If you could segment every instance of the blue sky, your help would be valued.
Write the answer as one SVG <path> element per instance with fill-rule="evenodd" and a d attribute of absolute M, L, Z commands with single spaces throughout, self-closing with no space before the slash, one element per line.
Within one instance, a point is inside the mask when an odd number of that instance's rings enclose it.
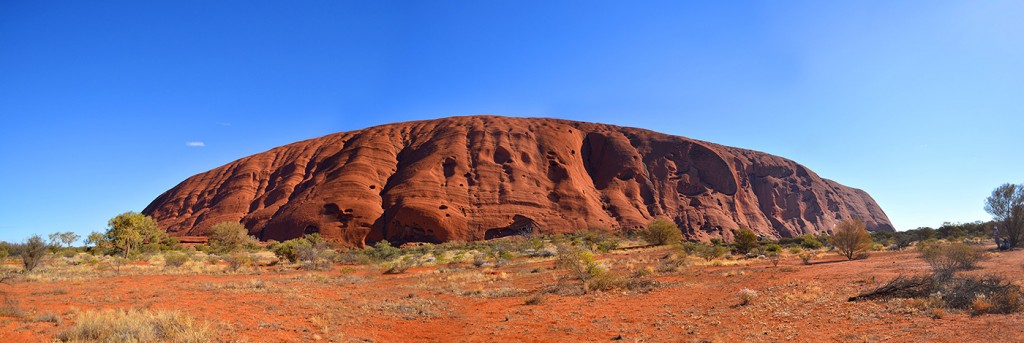
<path fill-rule="evenodd" d="M 870 192 L 900 230 L 959 221 L 987 220 L 982 200 L 1000 183 L 1024 183 L 1021 134 L 1024 114 L 1024 1 L 708 1 L 704 2 L 498 1 L 308 1 L 294 2 L 244 1 L 0 1 L 0 240 L 19 241 L 34 233 L 102 231 L 110 217 L 129 210 L 140 211 L 154 198 L 186 178 L 250 154 L 295 141 L 384 123 L 472 114 L 551 117 L 633 126 L 776 154 L 804 164 L 822 176 Z"/>

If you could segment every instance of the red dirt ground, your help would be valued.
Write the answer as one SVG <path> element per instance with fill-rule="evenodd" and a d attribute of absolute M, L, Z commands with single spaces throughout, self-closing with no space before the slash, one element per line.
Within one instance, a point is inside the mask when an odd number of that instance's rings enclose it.
<path fill-rule="evenodd" d="M 964 312 L 948 311 L 939 318 L 905 301 L 879 302 L 850 302 L 846 299 L 901 274 L 924 273 L 928 268 L 912 249 L 904 252 L 876 252 L 867 260 L 845 261 L 832 254 L 807 267 L 791 256 L 775 267 L 763 259 L 748 264 L 715 266 L 690 265 L 681 272 L 655 276 L 659 286 L 647 293 L 613 291 L 576 295 L 547 294 L 538 305 L 526 305 L 523 300 L 541 289 L 562 283 L 562 271 L 553 269 L 550 261 L 519 260 L 501 268 L 476 268 L 472 266 L 416 268 L 400 275 L 382 275 L 377 266 L 336 266 L 332 271 L 281 271 L 270 267 L 244 274 L 111 276 L 72 281 L 21 281 L 0 283 L 0 291 L 30 317 L 45 313 L 57 314 L 61 319 L 57 324 L 10 316 L 0 317 L 0 342 L 50 342 L 57 332 L 74 324 L 75 311 L 116 308 L 139 308 L 181 311 L 209 324 L 223 341 L 280 342 L 309 341 L 342 342 L 400 342 L 405 341 L 476 342 L 480 341 L 543 342 L 624 340 L 649 342 L 826 341 L 969 342 L 1024 341 L 1024 314 L 974 316 Z M 998 274 L 1024 283 L 1024 251 L 994 253 L 973 273 Z M 648 249 L 601 255 L 615 271 L 655 262 L 667 250 Z M 738 292 L 745 288 L 759 292 L 753 302 L 741 307 Z"/>

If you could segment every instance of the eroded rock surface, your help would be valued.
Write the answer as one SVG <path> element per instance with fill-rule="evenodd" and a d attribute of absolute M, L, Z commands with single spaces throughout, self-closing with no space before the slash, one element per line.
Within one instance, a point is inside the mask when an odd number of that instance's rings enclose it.
<path fill-rule="evenodd" d="M 157 198 L 142 212 L 152 216 L 173 235 L 203 235 L 208 227 L 223 221 L 239 221 L 261 240 L 284 240 L 315 232 L 334 240 L 360 245 L 384 239 L 394 242 L 435 242 L 492 238 L 528 232 L 559 233 L 585 229 L 636 229 L 661 216 L 675 221 L 688 239 L 732 238 L 732 230 L 743 226 L 769 237 L 789 237 L 830 231 L 839 220 L 862 217 L 871 231 L 894 230 L 886 215 L 867 193 L 824 179 L 801 165 L 782 157 L 639 129 L 553 119 L 472 116 L 391 124 L 301 141 L 244 158 L 189 178 Z"/>

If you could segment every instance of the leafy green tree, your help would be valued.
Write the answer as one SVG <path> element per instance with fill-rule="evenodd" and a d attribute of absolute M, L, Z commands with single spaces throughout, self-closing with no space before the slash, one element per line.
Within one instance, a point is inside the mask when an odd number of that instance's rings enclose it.
<path fill-rule="evenodd" d="M 830 238 L 830 242 L 838 251 L 843 256 L 851 260 L 858 258 L 872 246 L 872 241 L 870 233 L 865 229 L 866 225 L 862 219 L 854 219 L 852 220 L 846 220 L 837 225 Z"/>
<path fill-rule="evenodd" d="M 119 253 L 126 258 L 130 256 L 134 250 L 145 244 L 158 244 L 163 242 L 167 237 L 167 233 L 159 229 L 155 220 L 148 216 L 130 211 L 112 218 L 108 223 L 109 227 L 105 235 L 105 239 L 109 241 L 115 253 Z"/>
<path fill-rule="evenodd" d="M 248 235 L 248 230 L 241 224 L 237 222 L 223 222 L 214 225 L 208 229 L 209 240 L 209 244 L 213 251 L 220 253 L 228 253 L 240 250 L 247 245 L 255 244 L 255 240 L 252 236 Z"/>
<path fill-rule="evenodd" d="M 999 223 L 998 228 L 1001 236 L 1008 241 L 1010 248 L 1017 247 L 1024 239 L 1024 185 L 1019 185 L 1007 183 L 996 188 L 986 200 L 985 211 L 992 215 L 995 221 Z"/>
<path fill-rule="evenodd" d="M 645 241 L 646 241 L 650 244 L 659 245 L 667 245 L 679 243 L 682 239 L 682 235 L 681 231 L 675 223 L 666 219 L 654 219 L 641 234 Z"/>
<path fill-rule="evenodd" d="M 95 253 L 98 251 L 104 250 L 109 243 L 105 234 L 104 233 L 96 232 L 94 231 L 87 236 L 85 240 L 85 245 L 91 247 L 91 252 Z"/>
<path fill-rule="evenodd" d="M 736 232 L 734 236 L 734 242 L 737 252 L 741 253 L 745 253 L 749 251 L 753 248 L 758 245 L 758 238 L 756 234 L 752 231 L 748 229 L 744 228 Z"/>

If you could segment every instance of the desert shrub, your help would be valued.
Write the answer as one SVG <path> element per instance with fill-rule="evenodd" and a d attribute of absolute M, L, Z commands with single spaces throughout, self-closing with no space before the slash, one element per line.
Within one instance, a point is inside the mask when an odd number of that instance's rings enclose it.
<path fill-rule="evenodd" d="M 177 252 L 168 252 L 164 256 L 165 265 L 171 267 L 179 267 L 185 264 L 189 260 L 189 256 L 183 253 Z"/>
<path fill-rule="evenodd" d="M 37 235 L 33 235 L 21 244 L 14 245 L 13 249 L 17 255 L 21 257 L 25 271 L 30 272 L 40 265 L 48 249 L 47 245 L 41 237 Z"/>
<path fill-rule="evenodd" d="M 213 340 L 213 331 L 206 325 L 197 322 L 190 316 L 174 312 L 139 310 L 107 310 L 96 312 L 83 312 L 78 314 L 78 318 L 73 326 L 61 331 L 56 335 L 56 339 L 63 342 L 209 342 Z"/>
<path fill-rule="evenodd" d="M 228 253 L 240 250 L 247 245 L 253 245 L 255 242 L 255 238 L 249 235 L 247 230 L 241 223 L 235 222 L 222 222 L 212 226 L 208 229 L 209 241 L 209 245 L 214 252 L 219 253 Z"/>
<path fill-rule="evenodd" d="M 654 269 L 657 273 L 674 273 L 679 271 L 688 265 L 687 258 L 687 254 L 684 252 L 679 252 L 675 253 L 671 253 L 661 258 L 661 260 Z"/>
<path fill-rule="evenodd" d="M 620 239 L 607 230 L 591 229 L 565 235 L 568 240 L 593 250 L 605 252 L 616 249 L 620 243 Z M 525 248 L 539 249 L 543 248 L 543 241 L 538 247 L 535 243 Z"/>
<path fill-rule="evenodd" d="M 1 292 L 0 293 L 3 297 L 3 301 L 0 304 L 0 317 L 25 318 L 29 315 L 19 306 L 19 301 L 14 297 L 9 297 L 7 293 Z"/>
<path fill-rule="evenodd" d="M 837 225 L 829 239 L 831 243 L 841 255 L 851 260 L 859 258 L 866 257 L 867 250 L 871 248 L 872 243 L 871 236 L 865 228 L 865 223 L 860 219 L 855 219 L 851 220 L 846 220 Z"/>
<path fill-rule="evenodd" d="M 475 255 L 472 264 L 476 267 L 478 268 L 483 267 L 487 262 L 487 258 L 483 255 Z"/>
<path fill-rule="evenodd" d="M 892 244 L 890 250 L 901 250 L 906 248 L 910 246 L 913 241 L 914 236 L 905 232 L 897 232 L 894 236 Z"/>
<path fill-rule="evenodd" d="M 369 264 L 373 262 L 371 258 L 365 254 L 360 251 L 349 251 L 344 253 L 338 254 L 335 259 L 335 262 L 342 264 L 363 264 L 361 265 Z"/>
<path fill-rule="evenodd" d="M 758 244 L 758 238 L 756 234 L 752 231 L 744 228 L 736 232 L 734 236 L 734 243 L 736 251 L 742 253 L 749 252 L 753 248 L 755 248 Z"/>
<path fill-rule="evenodd" d="M 777 252 L 771 252 L 766 255 L 769 261 L 773 266 L 773 267 L 777 267 L 780 262 L 781 262 L 782 258 L 782 254 Z"/>
<path fill-rule="evenodd" d="M 567 271 L 571 278 L 581 281 L 584 293 L 591 291 L 591 284 L 596 280 L 598 289 L 607 285 L 610 280 L 609 272 L 601 263 L 597 262 L 592 252 L 572 246 L 563 246 L 559 247 L 558 258 L 556 262 L 556 267 Z"/>
<path fill-rule="evenodd" d="M 766 246 L 765 251 L 767 253 L 780 253 L 782 252 L 782 248 L 780 245 L 776 244 L 770 244 Z"/>
<path fill-rule="evenodd" d="M 538 292 L 528 297 L 524 300 L 524 304 L 527 305 L 538 305 L 544 302 L 545 298 L 545 294 L 540 292 Z"/>
<path fill-rule="evenodd" d="M 309 234 L 303 237 L 303 242 L 295 247 L 295 252 L 297 260 L 302 263 L 302 268 L 316 270 L 325 269 L 330 267 L 330 262 L 333 258 L 328 242 L 322 238 L 319 234 Z"/>
<path fill-rule="evenodd" d="M 0 241 L 0 260 L 6 259 L 10 254 L 13 247 L 12 244 L 9 243 L 5 241 Z"/>
<path fill-rule="evenodd" d="M 740 301 L 739 305 L 742 306 L 750 305 L 758 298 L 759 294 L 758 292 L 753 290 L 744 288 L 739 291 L 738 294 Z"/>
<path fill-rule="evenodd" d="M 242 252 L 234 252 L 222 257 L 224 261 L 228 262 L 229 267 L 232 271 L 236 271 L 244 267 L 251 265 L 253 261 L 252 260 L 248 253 Z"/>
<path fill-rule="evenodd" d="M 416 259 L 411 257 L 407 257 L 401 258 L 391 262 L 387 262 L 383 265 L 385 269 L 384 274 L 401 274 L 406 272 L 410 268 L 414 267 L 416 264 Z"/>
<path fill-rule="evenodd" d="M 207 255 L 206 260 L 207 263 L 213 264 L 217 263 L 221 261 L 221 257 L 216 255 Z"/>
<path fill-rule="evenodd" d="M 943 244 L 935 242 L 922 244 L 918 247 L 921 258 L 927 262 L 936 274 L 951 274 L 957 271 L 973 269 L 977 263 L 985 258 L 984 252 L 979 248 L 962 243 Z"/>
<path fill-rule="evenodd" d="M 652 290 L 657 286 L 657 282 L 653 278 L 655 271 L 650 267 L 646 267 L 635 270 L 627 279 L 619 281 L 621 287 L 631 291 L 644 292 L 648 292 Z"/>
<path fill-rule="evenodd" d="M 606 291 L 625 285 L 621 278 L 605 269 L 601 269 L 592 275 L 591 278 L 584 283 L 584 292 L 595 291 Z"/>
<path fill-rule="evenodd" d="M 656 219 L 650 223 L 646 229 L 641 232 L 643 239 L 650 244 L 657 245 L 666 245 L 679 243 L 682 239 L 682 233 L 675 223 L 666 219 Z"/>
<path fill-rule="evenodd" d="M 322 238 L 318 233 L 304 235 L 303 237 L 290 240 L 273 245 L 272 249 L 276 256 L 294 263 L 301 262 L 303 268 L 310 269 L 320 269 L 328 267 L 333 259 L 330 253 L 328 242 Z"/>
<path fill-rule="evenodd" d="M 381 240 L 372 246 L 362 250 L 363 254 L 369 257 L 371 261 L 378 262 L 389 260 L 401 255 L 402 253 L 401 249 L 394 247 L 386 240 Z"/>
<path fill-rule="evenodd" d="M 701 244 L 695 248 L 694 252 L 698 257 L 702 258 L 706 261 L 709 262 L 715 259 L 723 257 L 728 251 L 726 247 L 715 245 L 709 245 Z"/>
<path fill-rule="evenodd" d="M 58 326 L 61 322 L 61 319 L 59 315 L 52 313 L 48 312 L 36 316 L 33 320 L 33 322 L 46 322 L 53 323 Z"/>
<path fill-rule="evenodd" d="M 817 254 L 813 252 L 804 252 L 798 255 L 804 265 L 810 265 L 812 260 L 817 257 Z"/>
<path fill-rule="evenodd" d="M 797 246 L 794 246 L 789 248 L 789 253 L 793 255 L 796 255 L 802 252 L 802 250 L 801 248 Z"/>
<path fill-rule="evenodd" d="M 823 247 L 823 244 L 813 235 L 809 234 L 805 234 L 802 238 L 802 240 L 800 244 L 804 249 L 813 250 L 819 249 Z"/>

